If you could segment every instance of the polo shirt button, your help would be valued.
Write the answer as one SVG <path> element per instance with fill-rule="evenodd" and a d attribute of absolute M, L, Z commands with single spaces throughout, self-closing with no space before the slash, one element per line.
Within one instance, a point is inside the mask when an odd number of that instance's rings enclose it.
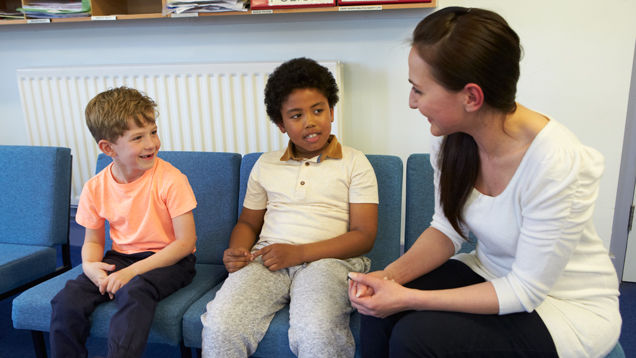
<path fill-rule="evenodd" d="M 303 181 L 300 182 L 301 185 L 305 185 L 305 182 Z"/>
<path fill-rule="evenodd" d="M 308 166 L 311 164 L 309 162 L 305 162 L 305 165 Z"/>

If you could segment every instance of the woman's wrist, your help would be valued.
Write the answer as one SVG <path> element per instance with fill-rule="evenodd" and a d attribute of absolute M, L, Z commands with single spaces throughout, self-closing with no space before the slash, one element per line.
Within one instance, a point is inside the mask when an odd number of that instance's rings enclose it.
<path fill-rule="evenodd" d="M 404 310 L 414 310 L 418 311 L 421 310 L 425 310 L 427 306 L 426 301 L 427 294 L 428 292 L 424 290 L 420 290 L 407 288 L 405 290 L 405 300 L 404 304 L 405 306 Z"/>
<path fill-rule="evenodd" d="M 397 282 L 396 277 L 395 271 L 391 266 L 393 265 L 391 264 L 387 266 L 382 272 L 384 276 L 383 279 L 389 280 L 392 281 Z"/>

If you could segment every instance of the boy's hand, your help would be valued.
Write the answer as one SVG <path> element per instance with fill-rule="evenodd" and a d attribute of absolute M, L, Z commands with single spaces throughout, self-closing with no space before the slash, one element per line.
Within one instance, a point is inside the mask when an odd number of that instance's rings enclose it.
<path fill-rule="evenodd" d="M 265 266 L 271 271 L 275 271 L 300 264 L 303 262 L 302 255 L 302 245 L 280 244 L 271 244 L 260 249 L 252 254 L 252 260 L 262 255 L 262 260 Z"/>
<path fill-rule="evenodd" d="M 106 271 L 112 271 L 115 269 L 115 265 L 104 263 L 106 262 L 97 261 L 95 262 L 86 262 L 82 265 L 84 273 L 95 285 L 99 287 L 102 280 L 107 279 L 108 275 Z"/>
<path fill-rule="evenodd" d="M 243 268 L 253 260 L 252 256 L 249 251 L 242 247 L 235 249 L 228 249 L 224 251 L 223 262 L 228 272 L 231 273 L 235 272 Z"/>
<path fill-rule="evenodd" d="M 100 293 L 103 294 L 108 293 L 112 300 L 117 291 L 132 279 L 136 274 L 129 266 L 117 272 L 111 274 L 107 277 L 101 280 L 99 287 Z"/>

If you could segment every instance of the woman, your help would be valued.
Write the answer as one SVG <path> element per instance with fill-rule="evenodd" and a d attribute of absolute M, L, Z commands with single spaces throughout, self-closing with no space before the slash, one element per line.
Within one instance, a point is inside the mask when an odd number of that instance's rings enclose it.
<path fill-rule="evenodd" d="M 581 144 L 573 134 L 552 118 L 526 108 L 515 102 L 521 52 L 518 36 L 499 15 L 486 10 L 451 7 L 433 13 L 420 22 L 414 31 L 409 59 L 410 107 L 418 110 L 429 120 L 434 137 L 431 146 L 431 162 L 435 170 L 436 208 L 432 223 L 407 253 L 381 271 L 368 274 L 351 274 L 349 293 L 353 306 L 363 314 L 361 336 L 363 357 L 479 357 L 602 357 L 614 348 L 620 333 L 621 319 L 618 307 L 618 281 L 607 251 L 594 229 L 592 216 L 603 166 L 603 158 L 597 151 Z M 453 256 L 471 231 L 480 241 L 475 252 Z"/>

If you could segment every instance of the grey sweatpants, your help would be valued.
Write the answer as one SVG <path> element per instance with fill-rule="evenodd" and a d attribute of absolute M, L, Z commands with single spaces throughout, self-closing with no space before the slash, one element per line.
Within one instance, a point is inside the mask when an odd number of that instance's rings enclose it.
<path fill-rule="evenodd" d="M 221 357 L 248 357 L 256 351 L 258 343 L 262 340 L 275 313 L 290 302 L 290 328 L 288 333 L 291 351 L 298 357 L 353 357 L 355 352 L 355 344 L 349 325 L 352 310 L 347 291 L 348 287 L 347 276 L 349 272 L 369 272 L 370 260 L 365 257 L 358 257 L 345 260 L 333 259 L 325 259 L 272 272 L 265 266 L 259 257 L 242 269 L 229 275 L 214 299 L 207 304 L 207 311 L 201 318 L 203 323 L 202 346 L 204 358 Z"/>

